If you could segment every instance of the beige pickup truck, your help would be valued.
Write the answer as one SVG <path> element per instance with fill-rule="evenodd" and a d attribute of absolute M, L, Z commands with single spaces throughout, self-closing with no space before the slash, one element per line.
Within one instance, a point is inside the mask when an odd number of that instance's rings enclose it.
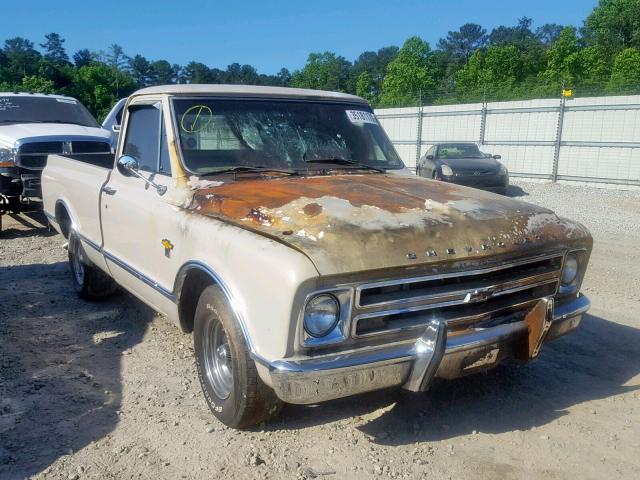
<path fill-rule="evenodd" d="M 395 386 L 416 392 L 427 390 L 435 378 L 449 379 L 488 369 L 508 358 L 526 361 L 536 357 L 543 343 L 577 328 L 590 303 L 579 291 L 593 243 L 586 228 L 539 207 L 486 192 L 416 177 L 408 172 L 365 100 L 351 95 L 308 90 L 226 85 L 180 85 L 145 88 L 127 99 L 117 154 L 50 155 L 42 180 L 45 211 L 52 225 L 68 239 L 69 261 L 76 291 L 87 299 L 108 295 L 119 285 L 193 335 L 198 373 L 206 400 L 215 415 L 226 425 L 240 428 L 264 421 L 276 414 L 283 403 L 309 404 Z"/>

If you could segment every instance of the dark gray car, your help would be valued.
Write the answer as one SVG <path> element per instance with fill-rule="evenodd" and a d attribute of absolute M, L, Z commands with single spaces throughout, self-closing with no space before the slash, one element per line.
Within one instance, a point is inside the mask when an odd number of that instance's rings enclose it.
<path fill-rule="evenodd" d="M 417 175 L 425 177 L 486 190 L 498 193 L 505 194 L 509 183 L 509 176 L 506 167 L 498 161 L 499 155 L 491 155 L 481 152 L 475 143 L 439 143 L 432 146 L 419 161 L 417 167 Z"/>

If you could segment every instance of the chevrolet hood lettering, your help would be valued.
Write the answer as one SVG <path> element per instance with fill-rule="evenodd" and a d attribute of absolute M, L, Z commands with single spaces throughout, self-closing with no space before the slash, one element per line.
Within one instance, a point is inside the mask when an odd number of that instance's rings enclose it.
<path fill-rule="evenodd" d="M 306 254 L 322 275 L 406 266 L 448 260 L 468 260 L 494 256 L 498 253 L 491 246 L 501 246 L 499 253 L 510 253 L 547 247 L 589 237 L 581 225 L 559 218 L 549 210 L 508 198 L 477 190 L 411 176 L 365 174 L 308 177 L 266 178 L 232 181 L 211 187 L 196 190 L 187 209 L 194 213 L 210 216 L 272 238 Z M 434 249 L 440 251 L 444 257 L 433 254 Z"/>

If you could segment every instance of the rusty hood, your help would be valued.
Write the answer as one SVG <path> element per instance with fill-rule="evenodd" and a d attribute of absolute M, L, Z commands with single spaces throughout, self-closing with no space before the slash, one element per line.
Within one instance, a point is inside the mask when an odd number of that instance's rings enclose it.
<path fill-rule="evenodd" d="M 590 236 L 581 225 L 557 217 L 552 211 L 523 202 L 478 190 L 411 176 L 373 174 L 345 175 L 330 176 L 241 179 L 197 189 L 188 208 L 191 212 L 209 216 L 270 237 L 307 255 L 322 275 L 406 266 L 450 260 L 476 260 L 502 253 L 519 253 L 526 250 L 543 250 Z"/>

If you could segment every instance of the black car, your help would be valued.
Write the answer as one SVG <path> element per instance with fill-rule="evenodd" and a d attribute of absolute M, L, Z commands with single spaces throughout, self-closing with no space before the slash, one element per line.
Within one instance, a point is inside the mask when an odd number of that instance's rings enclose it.
<path fill-rule="evenodd" d="M 509 184 L 509 176 L 506 167 L 498 161 L 500 155 L 491 155 L 481 152 L 476 144 L 470 143 L 439 143 L 432 146 L 419 161 L 417 167 L 417 175 L 462 185 L 473 187 L 498 193 L 505 194 Z"/>

